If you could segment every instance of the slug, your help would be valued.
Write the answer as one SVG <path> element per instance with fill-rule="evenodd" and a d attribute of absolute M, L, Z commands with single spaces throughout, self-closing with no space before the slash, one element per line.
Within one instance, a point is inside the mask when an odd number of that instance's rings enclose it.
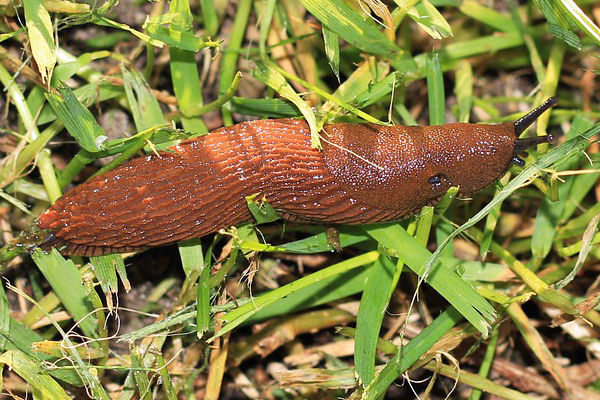
<path fill-rule="evenodd" d="M 252 219 L 245 196 L 257 195 L 265 199 L 288 221 L 333 224 L 367 224 L 401 219 L 437 202 L 451 186 L 458 186 L 461 194 L 470 194 L 486 187 L 502 176 L 511 164 L 524 165 L 518 154 L 528 147 L 551 140 L 549 136 L 521 139 L 517 137 L 544 112 L 556 104 L 556 99 L 551 98 L 518 121 L 492 125 L 457 123 L 434 126 L 414 127 L 342 123 L 326 125 L 321 133 L 324 139 L 322 152 L 311 147 L 309 126 L 305 121 L 292 119 L 256 120 L 218 129 L 206 135 L 183 142 L 164 152 L 134 159 L 113 170 L 93 178 L 67 192 L 38 219 L 38 227 L 51 231 L 41 245 L 42 249 L 56 247 L 64 254 L 90 256 L 132 251 L 200 237 Z"/>

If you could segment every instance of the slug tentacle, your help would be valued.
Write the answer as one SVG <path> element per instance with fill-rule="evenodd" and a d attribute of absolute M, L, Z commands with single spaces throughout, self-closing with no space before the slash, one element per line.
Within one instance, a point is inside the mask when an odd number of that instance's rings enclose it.
<path fill-rule="evenodd" d="M 521 138 L 516 140 L 513 152 L 516 155 L 520 153 L 528 148 L 544 143 L 549 143 L 554 139 L 553 135 L 543 135 L 545 136 L 540 136 L 529 138 Z"/>
<path fill-rule="evenodd" d="M 514 127 L 515 133 L 517 137 L 521 135 L 539 116 L 547 110 L 557 105 L 558 101 L 555 97 L 550 97 L 542 104 L 521 118 L 514 122 Z"/>
<path fill-rule="evenodd" d="M 254 195 L 267 200 L 286 220 L 332 224 L 360 224 L 397 220 L 412 215 L 425 205 L 435 204 L 451 186 L 458 186 L 463 194 L 473 193 L 489 185 L 502 176 L 511 163 L 523 163 L 517 156 L 524 148 L 546 141 L 549 137 L 522 139 L 515 138 L 543 112 L 557 103 L 553 98 L 514 123 L 487 125 L 458 123 L 427 127 L 412 127 L 338 123 L 323 127 L 327 138 L 322 151 L 311 148 L 310 129 L 305 121 L 289 119 L 251 121 L 220 129 L 174 146 L 171 151 L 134 159 L 109 172 L 93 178 L 66 193 L 38 220 L 39 227 L 50 232 L 40 248 L 56 247 L 64 254 L 91 256 L 136 250 L 203 236 L 252 219 L 245 197 Z"/>

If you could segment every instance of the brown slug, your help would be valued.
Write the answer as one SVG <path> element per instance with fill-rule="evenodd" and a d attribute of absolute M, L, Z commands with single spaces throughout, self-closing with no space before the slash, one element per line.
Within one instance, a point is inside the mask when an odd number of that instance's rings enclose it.
<path fill-rule="evenodd" d="M 484 188 L 500 178 L 512 163 L 524 165 L 518 154 L 528 147 L 550 140 L 549 136 L 519 139 L 519 135 L 545 111 L 557 103 L 552 97 L 518 121 L 494 125 L 455 123 L 435 126 L 415 127 L 341 123 L 326 125 L 323 130 L 323 151 L 311 148 L 309 127 L 305 121 L 290 119 L 249 121 L 222 128 L 172 147 L 170 151 L 134 159 L 113 170 L 93 178 L 69 191 L 39 217 L 38 226 L 51 232 L 41 246 L 44 250 L 55 246 L 64 254 L 91 256 L 130 251 L 197 238 L 252 219 L 245 197 L 255 195 L 266 199 L 286 220 L 330 224 L 364 224 L 402 219 L 437 201 L 452 186 L 459 186 L 461 194 L 470 194 Z"/>

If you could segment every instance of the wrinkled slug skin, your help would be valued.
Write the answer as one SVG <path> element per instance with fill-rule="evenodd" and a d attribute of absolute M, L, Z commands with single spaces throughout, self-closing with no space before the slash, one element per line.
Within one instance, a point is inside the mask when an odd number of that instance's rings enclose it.
<path fill-rule="evenodd" d="M 64 254 L 91 256 L 158 246 L 208 234 L 252 219 L 244 197 L 257 194 L 265 198 L 286 219 L 294 221 L 352 224 L 371 223 L 400 219 L 439 199 L 450 186 L 460 186 L 462 193 L 471 193 L 491 184 L 505 172 L 511 160 L 515 138 L 512 123 L 497 125 L 449 124 L 437 127 L 391 127 L 343 123 L 324 126 L 323 152 L 311 148 L 309 126 L 301 120 L 282 119 L 244 122 L 174 146 L 171 151 L 134 159 L 67 192 L 38 221 L 38 227 L 52 231 L 42 248 L 56 246 Z"/>

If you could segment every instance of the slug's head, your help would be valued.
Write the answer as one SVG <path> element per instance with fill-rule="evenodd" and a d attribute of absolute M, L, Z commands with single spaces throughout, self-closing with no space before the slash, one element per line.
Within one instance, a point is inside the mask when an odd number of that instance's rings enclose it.
<path fill-rule="evenodd" d="M 327 168 L 344 190 L 351 194 L 351 198 L 380 210 L 398 210 L 397 216 L 409 215 L 427 204 L 434 204 L 450 187 L 458 186 L 461 194 L 471 194 L 488 186 L 501 177 L 512 164 L 524 165 L 519 155 L 525 148 L 550 140 L 549 136 L 526 139 L 517 138 L 543 112 L 557 103 L 552 97 L 542 105 L 517 121 L 496 125 L 457 123 L 434 126 L 414 127 L 349 124 L 334 124 L 326 127 L 328 142 L 325 143 L 323 156 Z"/>
<path fill-rule="evenodd" d="M 459 186 L 461 194 L 470 194 L 478 191 L 488 186 L 501 177 L 512 164 L 524 166 L 524 162 L 518 155 L 531 146 L 552 141 L 552 135 L 521 139 L 517 138 L 545 111 L 557 104 L 556 98 L 550 98 L 544 103 L 517 121 L 496 125 L 454 124 L 445 125 L 444 137 L 438 136 L 444 143 L 430 145 L 430 148 L 440 161 L 431 163 L 432 169 L 428 171 L 426 179 L 430 189 L 438 195 L 444 193 L 450 186 Z"/>

